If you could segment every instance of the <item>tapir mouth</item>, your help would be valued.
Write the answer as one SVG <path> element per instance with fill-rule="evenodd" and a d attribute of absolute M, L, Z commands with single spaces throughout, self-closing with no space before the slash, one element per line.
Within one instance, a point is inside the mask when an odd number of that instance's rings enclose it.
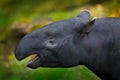
<path fill-rule="evenodd" d="M 30 58 L 26 64 L 26 66 L 28 66 L 33 63 L 39 59 L 40 59 L 40 56 L 36 54 L 32 54 L 31 56 L 30 54 Z"/>

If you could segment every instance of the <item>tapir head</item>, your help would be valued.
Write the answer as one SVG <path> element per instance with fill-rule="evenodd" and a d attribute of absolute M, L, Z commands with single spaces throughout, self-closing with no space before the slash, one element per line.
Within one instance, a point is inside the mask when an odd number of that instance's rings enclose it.
<path fill-rule="evenodd" d="M 19 60 L 21 60 L 31 55 L 35 54 L 36 56 L 31 60 L 27 62 L 27 67 L 33 68 L 34 69 L 40 67 L 72 67 L 81 64 L 83 64 L 88 57 L 86 53 L 86 51 L 82 42 L 85 35 L 86 36 L 91 30 L 91 23 L 92 23 L 95 21 L 90 19 L 90 13 L 87 11 L 82 11 L 77 17 L 72 19 L 64 20 L 52 23 L 48 25 L 29 34 L 24 37 L 23 38 L 20 42 L 16 48 L 15 53 L 16 58 Z"/>

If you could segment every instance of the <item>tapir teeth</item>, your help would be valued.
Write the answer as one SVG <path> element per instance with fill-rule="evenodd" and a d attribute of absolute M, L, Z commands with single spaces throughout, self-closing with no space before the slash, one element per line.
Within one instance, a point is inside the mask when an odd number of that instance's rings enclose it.
<path fill-rule="evenodd" d="M 31 57 L 29 61 L 32 61 L 38 59 L 40 57 L 36 54 L 32 54 L 34 55 L 31 55 Z"/>
<path fill-rule="evenodd" d="M 40 57 L 36 54 L 34 54 L 30 56 L 30 60 L 28 61 L 26 65 L 28 65 L 32 63 Z"/>

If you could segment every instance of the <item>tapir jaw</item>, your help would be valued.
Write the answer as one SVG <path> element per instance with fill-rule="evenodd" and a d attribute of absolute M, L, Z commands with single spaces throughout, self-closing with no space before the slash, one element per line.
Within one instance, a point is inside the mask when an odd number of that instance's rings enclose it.
<path fill-rule="evenodd" d="M 41 57 L 39 55 L 35 54 L 33 54 L 31 59 L 26 63 L 26 67 L 33 68 L 31 69 L 36 69 L 36 68 L 41 66 Z"/>

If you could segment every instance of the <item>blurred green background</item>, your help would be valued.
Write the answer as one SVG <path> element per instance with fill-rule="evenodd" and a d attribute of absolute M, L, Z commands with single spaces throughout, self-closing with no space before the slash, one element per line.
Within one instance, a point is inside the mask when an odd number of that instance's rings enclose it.
<path fill-rule="evenodd" d="M 79 66 L 72 68 L 66 68 L 68 69 L 62 68 L 56 68 L 52 69 L 46 68 L 40 68 L 33 70 L 29 69 L 25 67 L 25 63 L 27 60 L 27 59 L 21 62 L 17 61 L 14 56 L 14 51 L 15 47 L 21 38 L 32 31 L 37 29 L 43 26 L 52 22 L 68 18 L 72 18 L 79 14 L 82 11 L 88 9 L 86 10 L 90 10 L 91 14 L 91 17 L 95 17 L 94 16 L 99 18 L 104 17 L 120 17 L 120 0 L 0 0 L 0 80 L 100 80 L 98 77 L 84 66 Z"/>

